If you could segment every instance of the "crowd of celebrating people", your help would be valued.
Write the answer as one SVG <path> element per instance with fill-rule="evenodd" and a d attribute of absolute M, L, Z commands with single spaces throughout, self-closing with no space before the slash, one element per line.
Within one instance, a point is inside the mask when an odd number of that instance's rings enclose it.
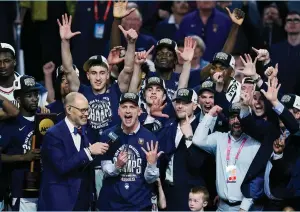
<path fill-rule="evenodd" d="M 44 82 L 36 81 L 33 70 L 22 76 L 16 71 L 18 53 L 12 45 L 0 41 L 0 149 L 1 153 L 0 168 L 0 210 L 33 211 L 161 211 L 283 211 L 300 210 L 300 136 L 299 128 L 300 114 L 300 77 L 299 73 L 300 45 L 300 13 L 293 11 L 286 12 L 286 17 L 281 18 L 277 4 L 271 4 L 264 7 L 262 28 L 250 27 L 246 3 L 240 8 L 228 9 L 228 2 L 201 1 L 194 3 L 197 9 L 191 10 L 193 4 L 183 1 L 172 1 L 170 15 L 160 11 L 160 15 L 167 18 L 153 27 L 153 37 L 141 31 L 143 17 L 137 4 L 120 0 L 101 3 L 107 5 L 104 14 L 98 14 L 98 4 L 94 4 L 95 19 L 103 15 L 104 22 L 96 22 L 92 28 L 79 31 L 72 25 L 72 15 L 64 14 L 57 18 L 61 63 L 56 70 L 53 61 L 43 65 Z M 55 122 L 40 139 L 40 143 L 35 141 L 37 114 L 54 115 Z M 81 44 L 83 56 L 87 47 L 93 42 L 89 38 L 92 34 L 94 39 L 100 39 L 104 49 L 91 48 L 98 53 L 89 55 L 81 65 L 81 48 L 72 48 L 74 39 Z M 33 164 L 40 164 L 35 172 L 39 174 L 40 178 L 29 177 L 28 172 L 32 172 Z M 28 189 L 28 181 L 38 179 L 38 189 Z M 110 26 L 105 22 L 110 13 L 113 17 Z M 108 55 L 104 54 L 106 46 L 111 46 Z M 244 37 L 249 37 L 247 45 L 243 44 Z M 105 34 L 110 30 L 110 40 Z M 244 48 L 243 52 L 236 51 Z"/>

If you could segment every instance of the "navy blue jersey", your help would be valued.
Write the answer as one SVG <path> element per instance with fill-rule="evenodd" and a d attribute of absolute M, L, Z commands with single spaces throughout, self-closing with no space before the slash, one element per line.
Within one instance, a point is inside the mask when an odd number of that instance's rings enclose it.
<path fill-rule="evenodd" d="M 101 141 L 106 142 L 110 140 L 108 136 L 109 132 L 115 132 L 118 136 L 118 140 L 111 144 L 108 152 L 104 155 L 103 160 L 110 160 L 115 162 L 120 152 L 126 148 L 128 149 L 128 162 L 123 168 L 118 176 L 114 177 L 104 177 L 103 184 L 97 204 L 98 209 L 106 211 L 115 210 L 122 211 L 126 210 L 139 211 L 152 205 L 151 200 L 151 193 L 154 188 L 154 184 L 148 184 L 144 178 L 144 174 L 147 163 L 146 156 L 141 147 L 147 150 L 147 142 L 157 142 L 155 135 L 142 126 L 140 128 L 136 133 L 128 135 L 123 133 L 119 126 L 116 126 L 103 133 Z"/>
<path fill-rule="evenodd" d="M 168 96 L 171 99 L 173 99 L 173 97 L 178 87 L 179 80 L 180 76 L 180 73 L 172 72 L 171 76 L 169 80 L 165 80 L 165 84 Z M 190 72 L 190 76 L 188 84 L 188 88 L 192 88 L 200 84 L 200 70 L 195 70 Z M 156 72 L 149 72 L 147 77 L 149 78 L 154 76 L 159 77 Z M 142 88 L 146 87 L 145 86 L 145 81 L 143 81 Z"/>
<path fill-rule="evenodd" d="M 118 111 L 119 101 L 121 94 L 121 92 L 117 83 L 113 83 L 107 90 L 104 94 L 95 95 L 92 90 L 91 86 L 80 85 L 79 92 L 83 94 L 87 99 L 89 103 L 90 113 L 89 111 L 88 124 L 92 130 L 94 134 L 95 138 L 97 138 L 97 135 L 102 133 L 103 131 L 112 127 L 115 125 L 120 123 L 120 119 L 118 115 Z"/>
<path fill-rule="evenodd" d="M 55 100 L 57 101 L 53 102 L 50 104 L 46 106 L 50 111 L 51 113 L 55 113 L 57 114 L 57 118 L 56 119 L 57 123 L 65 118 L 65 113 L 64 104 L 59 100 Z"/>
<path fill-rule="evenodd" d="M 32 137 L 34 132 L 35 123 L 26 119 L 21 115 L 19 114 L 16 118 L 7 122 L 0 130 L 1 139 L 0 144 L 3 150 L 2 151 L 3 154 L 12 155 L 21 155 L 27 153 L 31 148 Z M 12 171 L 11 174 L 11 181 L 12 197 L 23 197 L 23 193 L 24 173 L 29 170 L 30 166 L 30 162 L 16 162 L 18 163 L 13 163 L 9 166 Z"/>

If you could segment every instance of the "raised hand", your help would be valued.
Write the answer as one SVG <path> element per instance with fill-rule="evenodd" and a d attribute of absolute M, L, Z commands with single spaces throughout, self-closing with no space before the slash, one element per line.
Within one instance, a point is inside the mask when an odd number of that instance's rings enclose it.
<path fill-rule="evenodd" d="M 166 118 L 170 118 L 169 117 L 167 114 L 163 114 L 162 112 L 165 107 L 166 107 L 167 103 L 166 103 L 162 105 L 162 102 L 159 100 L 153 100 L 153 102 L 150 107 L 150 112 L 151 116 Z"/>
<path fill-rule="evenodd" d="M 136 9 L 134 8 L 128 10 L 127 7 L 128 1 L 119 0 L 114 2 L 113 14 L 114 18 L 119 18 L 119 19 L 123 18 L 127 16 Z"/>
<path fill-rule="evenodd" d="M 236 25 L 241 25 L 243 22 L 245 17 L 245 13 L 241 10 L 237 8 L 234 9 L 232 13 L 230 11 L 228 7 L 226 7 L 226 9 L 230 18 L 231 18 L 232 22 L 238 24 Z"/>
<path fill-rule="evenodd" d="M 264 49 L 259 49 L 259 50 L 253 47 L 251 48 L 256 52 L 258 61 L 260 61 L 264 62 L 265 65 L 270 62 L 270 56 L 268 50 Z"/>
<path fill-rule="evenodd" d="M 215 117 L 220 113 L 221 113 L 223 109 L 219 106 L 217 105 L 216 105 L 212 107 L 208 113 L 212 116 Z"/>
<path fill-rule="evenodd" d="M 62 25 L 59 19 L 57 19 L 57 22 L 59 26 L 59 31 L 61 39 L 62 40 L 68 40 L 75 36 L 79 34 L 81 34 L 82 33 L 78 31 L 73 33 L 71 30 L 72 18 L 72 16 L 71 16 L 68 18 L 67 14 L 63 14 L 65 15 L 62 15 Z"/>
<path fill-rule="evenodd" d="M 135 64 L 139 64 L 139 65 L 143 64 L 146 60 L 148 56 L 154 48 L 154 46 L 153 46 L 146 52 L 147 51 L 137 52 L 135 54 Z"/>
<path fill-rule="evenodd" d="M 278 62 L 275 66 L 275 68 L 273 67 L 268 67 L 266 71 L 264 72 L 265 76 L 271 79 L 274 79 L 272 78 L 277 77 L 278 71 Z"/>
<path fill-rule="evenodd" d="M 180 124 L 180 128 L 184 136 L 187 137 L 193 136 L 193 131 L 191 126 L 189 117 L 188 116 L 186 112 L 186 118 L 184 122 Z"/>
<path fill-rule="evenodd" d="M 244 91 L 242 91 L 240 95 L 240 99 L 241 105 L 247 107 L 247 106 L 251 106 L 252 99 L 253 97 L 252 95 L 253 93 L 250 94 Z"/>
<path fill-rule="evenodd" d="M 55 64 L 51 61 L 47 63 L 45 65 L 44 63 L 43 70 L 44 74 L 47 75 L 52 75 L 52 74 L 55 69 Z"/>
<path fill-rule="evenodd" d="M 194 41 L 192 37 L 185 37 L 184 46 L 183 52 L 182 52 L 178 50 L 176 50 L 176 51 L 181 58 L 186 62 L 190 62 L 193 58 L 194 54 L 194 51 L 196 47 L 196 41 Z"/>
<path fill-rule="evenodd" d="M 120 57 L 121 53 L 121 51 L 125 50 L 125 48 L 121 46 L 117 46 L 112 49 L 111 50 L 108 56 L 107 60 L 110 66 L 111 65 L 115 65 L 121 62 L 126 58 L 124 57 Z"/>
<path fill-rule="evenodd" d="M 119 28 L 122 32 L 127 41 L 127 42 L 131 43 L 135 43 L 138 37 L 138 35 L 136 31 L 132 29 L 130 29 L 127 31 L 120 25 L 118 26 Z"/>
<path fill-rule="evenodd" d="M 263 93 L 267 100 L 269 100 L 273 105 L 274 107 L 278 102 L 278 92 L 281 86 L 281 84 L 278 85 L 278 80 L 275 76 L 273 79 L 268 79 L 268 84 L 267 82 L 268 88 L 267 92 L 262 89 L 260 91 Z"/>
<path fill-rule="evenodd" d="M 147 144 L 147 150 L 149 151 L 146 151 L 142 146 L 141 148 L 142 150 L 146 155 L 147 162 L 151 165 L 157 164 L 156 163 L 157 161 L 160 156 L 163 152 L 164 151 L 159 151 L 161 152 L 157 153 L 158 149 L 158 142 L 157 140 L 154 148 L 153 140 L 151 140 L 151 148 L 148 141 Z"/>
<path fill-rule="evenodd" d="M 283 151 L 285 147 L 286 133 L 285 131 L 282 136 L 281 136 L 273 142 L 273 150 L 275 154 L 281 154 Z"/>
<path fill-rule="evenodd" d="M 246 61 L 244 60 L 242 56 L 240 56 L 242 62 L 244 66 L 244 70 L 241 72 L 245 75 L 250 77 L 254 77 L 256 74 L 256 68 L 257 56 L 254 61 L 253 63 L 251 56 L 248 54 L 244 54 L 244 58 L 245 56 Z"/>
<path fill-rule="evenodd" d="M 128 159 L 128 155 L 126 151 L 121 151 L 118 157 L 115 166 L 116 164 L 116 167 L 120 169 L 123 168 L 126 163 L 127 163 Z"/>

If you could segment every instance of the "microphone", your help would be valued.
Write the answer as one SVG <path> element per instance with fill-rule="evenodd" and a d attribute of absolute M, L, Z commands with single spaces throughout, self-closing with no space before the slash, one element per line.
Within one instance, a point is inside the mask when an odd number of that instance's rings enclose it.
<path fill-rule="evenodd" d="M 112 133 L 111 131 L 108 135 L 108 137 L 111 139 L 106 143 L 110 145 L 117 141 L 119 137 L 116 133 L 112 131 Z"/>

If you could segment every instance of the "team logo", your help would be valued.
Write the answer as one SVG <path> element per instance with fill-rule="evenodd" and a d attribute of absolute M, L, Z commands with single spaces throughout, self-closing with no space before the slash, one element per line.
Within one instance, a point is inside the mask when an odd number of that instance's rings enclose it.
<path fill-rule="evenodd" d="M 39 132 L 43 135 L 45 135 L 48 129 L 54 125 L 54 122 L 50 119 L 46 118 L 42 120 L 39 125 Z"/>
<path fill-rule="evenodd" d="M 108 126 L 110 121 L 112 120 L 112 114 L 111 105 L 110 101 L 108 97 L 107 97 L 100 100 L 99 99 L 95 99 L 89 102 L 90 111 L 88 119 L 89 119 L 90 125 L 91 125 L 93 129 L 100 129 Z"/>
<path fill-rule="evenodd" d="M 129 188 L 129 184 L 127 183 L 126 182 L 124 186 L 127 191 Z"/>
<path fill-rule="evenodd" d="M 144 143 L 144 139 L 143 138 L 139 138 L 138 143 L 141 145 L 145 144 Z"/>
<path fill-rule="evenodd" d="M 288 95 L 284 95 L 281 99 L 281 102 L 286 103 L 290 102 L 291 98 L 292 97 Z"/>

